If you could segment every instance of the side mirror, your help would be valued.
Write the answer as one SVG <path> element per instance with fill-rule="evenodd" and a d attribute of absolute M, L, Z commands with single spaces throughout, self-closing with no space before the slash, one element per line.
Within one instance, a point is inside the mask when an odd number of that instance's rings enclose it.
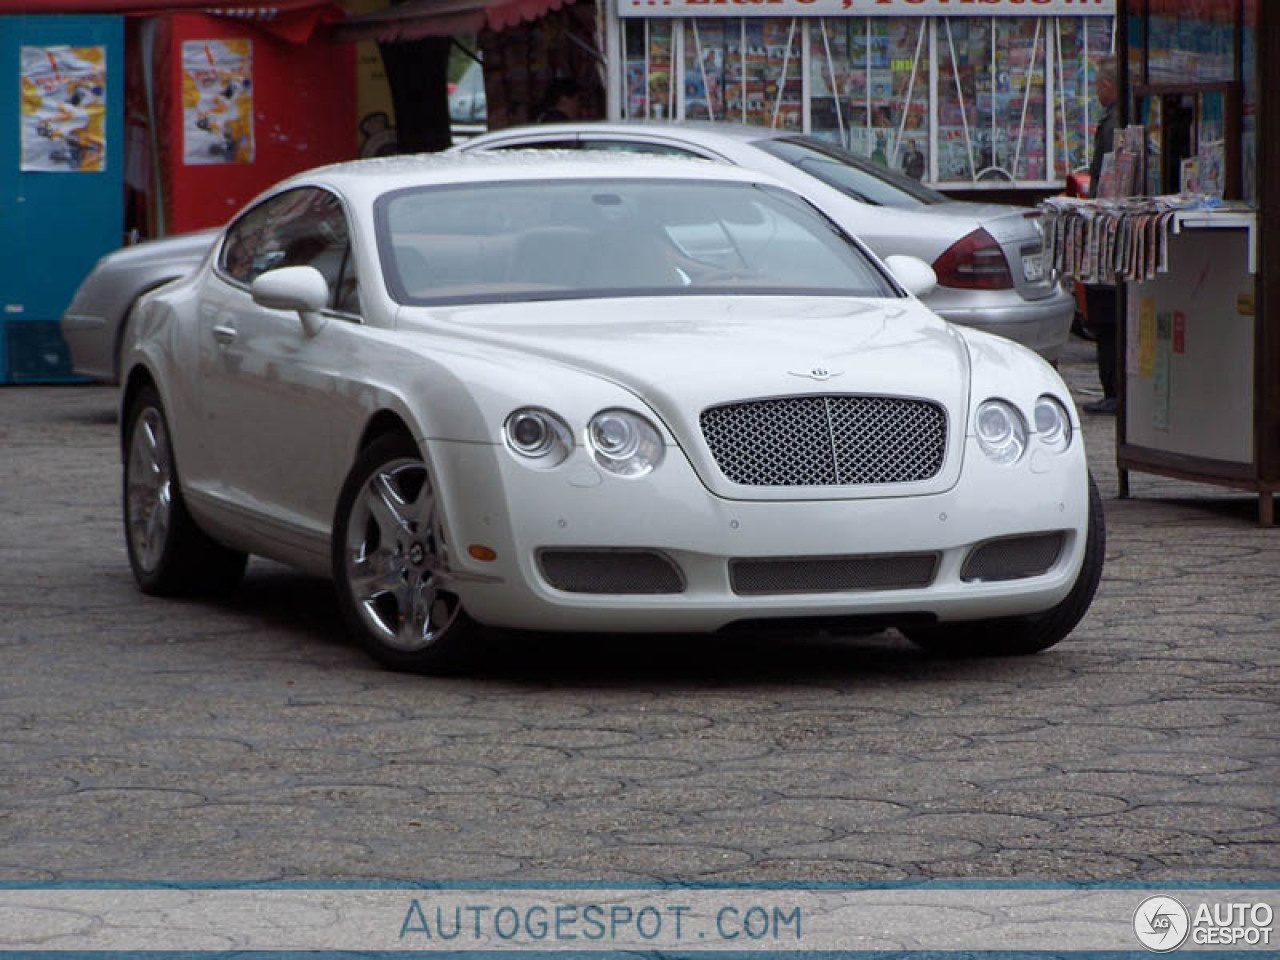
<path fill-rule="evenodd" d="M 898 281 L 907 291 L 917 297 L 924 297 L 937 287 L 937 276 L 932 267 L 924 261 L 913 256 L 891 255 L 885 258 L 885 263 Z"/>
<path fill-rule="evenodd" d="M 327 306 L 329 298 L 329 287 L 324 277 L 316 268 L 309 266 L 294 266 L 270 270 L 257 277 L 251 285 L 251 294 L 256 304 L 268 309 L 291 310 L 298 312 L 304 329 L 308 336 L 315 336 L 323 328 L 325 320 L 320 312 Z"/>

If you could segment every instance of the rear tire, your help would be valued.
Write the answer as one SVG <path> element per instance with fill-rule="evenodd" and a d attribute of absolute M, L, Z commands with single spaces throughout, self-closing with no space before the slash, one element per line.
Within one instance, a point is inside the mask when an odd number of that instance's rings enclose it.
<path fill-rule="evenodd" d="M 333 526 L 332 553 L 333 577 L 346 627 L 375 661 L 392 670 L 439 675 L 466 668 L 473 650 L 474 625 L 449 587 L 449 550 L 444 538 L 440 505 L 421 453 L 409 438 L 392 433 L 373 442 L 358 458 L 341 490 Z"/>
<path fill-rule="evenodd" d="M 181 490 L 167 420 L 157 392 L 151 385 L 140 389 L 126 414 L 123 483 L 123 511 L 129 562 L 136 580 L 144 593 L 165 596 L 227 594 L 241 582 L 248 555 L 224 547 L 206 535 L 189 515 Z"/>
<path fill-rule="evenodd" d="M 1089 516 L 1087 537 L 1081 569 L 1070 592 L 1058 605 L 1043 613 L 1029 616 L 953 623 L 910 629 L 904 632 L 913 643 L 932 654 L 952 657 L 1022 656 L 1040 652 L 1053 646 L 1070 634 L 1084 616 L 1092 602 L 1101 578 L 1105 559 L 1105 517 L 1096 483 L 1089 474 Z"/>

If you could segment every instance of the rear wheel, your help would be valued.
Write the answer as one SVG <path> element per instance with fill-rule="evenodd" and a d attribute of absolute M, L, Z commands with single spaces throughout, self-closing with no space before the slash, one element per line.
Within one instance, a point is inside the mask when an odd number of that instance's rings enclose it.
<path fill-rule="evenodd" d="M 123 510 L 129 561 L 136 580 L 144 592 L 156 595 L 191 595 L 225 593 L 235 588 L 243 577 L 248 555 L 223 547 L 200 530 L 188 512 L 181 491 L 167 421 L 155 388 L 148 386 L 140 390 L 127 412 L 123 488 Z"/>
<path fill-rule="evenodd" d="M 391 669 L 422 673 L 450 673 L 465 665 L 474 626 L 450 587 L 449 556 L 444 537 L 440 506 L 428 470 L 415 444 L 405 436 L 389 435 L 377 440 L 359 456 L 341 492 L 335 518 L 332 546 L 334 580 L 347 627 L 376 661 Z"/>
<path fill-rule="evenodd" d="M 1094 479 L 1089 475 L 1089 515 L 1087 539 L 1081 569 L 1070 592 L 1058 605 L 1043 613 L 1029 616 L 953 623 L 907 630 L 908 638 L 923 649 L 941 656 L 965 657 L 1029 655 L 1048 649 L 1070 634 L 1088 610 L 1099 584 L 1105 560 L 1105 520 L 1101 500 Z"/>

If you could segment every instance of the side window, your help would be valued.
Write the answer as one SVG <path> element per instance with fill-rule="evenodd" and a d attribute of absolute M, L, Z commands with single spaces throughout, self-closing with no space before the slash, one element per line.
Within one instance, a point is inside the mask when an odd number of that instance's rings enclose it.
<path fill-rule="evenodd" d="M 580 143 L 575 139 L 539 139 L 541 140 L 523 141 L 498 145 L 487 149 L 495 152 L 513 150 L 575 150 L 580 149 Z"/>
<path fill-rule="evenodd" d="M 616 152 L 704 159 L 702 155 L 694 151 L 672 145 L 641 141 L 591 139 L 582 141 L 582 149 L 590 151 Z"/>
<path fill-rule="evenodd" d="M 328 282 L 331 308 L 346 313 L 359 314 L 358 280 L 352 256 L 347 222 L 340 201 L 332 193 L 314 188 L 300 188 L 273 197 L 244 214 L 228 231 L 220 262 L 221 269 L 235 281 L 248 285 L 262 273 L 280 267 L 309 265 L 319 270 Z"/>

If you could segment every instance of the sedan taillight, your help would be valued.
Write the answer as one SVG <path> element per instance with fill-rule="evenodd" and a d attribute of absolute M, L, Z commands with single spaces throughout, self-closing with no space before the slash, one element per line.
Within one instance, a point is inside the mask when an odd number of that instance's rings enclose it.
<path fill-rule="evenodd" d="M 986 230 L 979 228 L 956 242 L 932 264 L 940 286 L 967 289 L 1009 289 L 1015 285 L 1003 250 Z"/>

